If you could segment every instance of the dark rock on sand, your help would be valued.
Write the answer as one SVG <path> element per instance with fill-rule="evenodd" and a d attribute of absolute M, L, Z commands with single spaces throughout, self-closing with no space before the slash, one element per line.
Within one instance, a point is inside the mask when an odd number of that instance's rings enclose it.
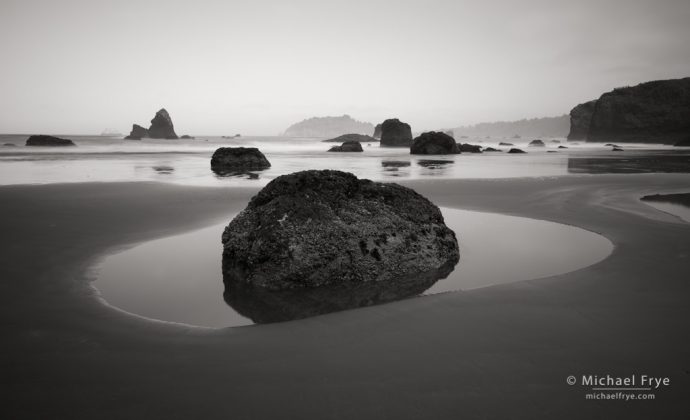
<path fill-rule="evenodd" d="M 488 147 L 483 150 L 485 152 L 502 152 L 501 150 L 490 147 Z"/>
<path fill-rule="evenodd" d="M 28 138 L 26 142 L 26 146 L 76 146 L 72 140 L 59 138 L 57 137 L 46 135 L 33 135 Z"/>
<path fill-rule="evenodd" d="M 357 179 L 354 175 L 345 172 L 326 170 L 311 170 L 280 176 L 272 181 L 252 199 L 247 207 L 227 226 L 223 235 L 223 272 L 227 290 L 238 284 L 273 290 L 281 290 L 330 286 L 344 286 L 380 282 L 385 291 L 396 291 L 400 279 L 437 270 L 459 261 L 459 250 L 454 232 L 446 226 L 440 210 L 431 202 L 411 189 L 397 185 Z"/>
<path fill-rule="evenodd" d="M 459 148 L 462 153 L 482 153 L 482 147 L 478 145 L 474 145 L 466 143 L 459 145 Z"/>
<path fill-rule="evenodd" d="M 530 147 L 541 147 L 545 146 L 544 142 L 542 140 L 536 139 L 534 140 L 532 140 L 529 144 Z"/>
<path fill-rule="evenodd" d="M 453 138 L 445 133 L 432 131 L 430 132 L 426 132 L 415 138 L 410 150 L 411 154 L 431 155 L 444 154 L 456 154 L 460 153 L 458 146 Z"/>
<path fill-rule="evenodd" d="M 381 129 L 381 138 L 380 145 L 383 147 L 410 147 L 413 141 L 411 129 L 410 125 L 400 121 L 397 119 L 390 119 L 383 121 Z"/>
<path fill-rule="evenodd" d="M 149 137 L 148 131 L 147 129 L 139 125 L 135 124 L 134 123 L 132 129 L 130 133 L 127 137 L 124 138 L 127 140 L 140 140 L 145 137 Z"/>
<path fill-rule="evenodd" d="M 586 140 L 589 132 L 590 123 L 593 115 L 597 100 L 593 100 L 588 102 L 578 105 L 571 110 L 570 115 L 570 131 L 567 137 L 568 140 Z"/>
<path fill-rule="evenodd" d="M 512 148 L 506 153 L 517 154 L 522 153 L 526 153 L 526 152 L 520 149 L 516 148 Z"/>
<path fill-rule="evenodd" d="M 501 142 L 500 141 L 499 146 L 514 146 L 514 144 L 506 142 Z"/>
<path fill-rule="evenodd" d="M 262 170 L 271 167 L 270 163 L 263 154 L 256 148 L 234 147 L 221 147 L 214 152 L 211 159 L 211 169 L 215 172 L 221 174 L 233 173 L 251 170 Z"/>
<path fill-rule="evenodd" d="M 332 152 L 363 152 L 361 144 L 357 141 L 347 141 L 339 146 L 334 146 L 327 151 Z"/>
<path fill-rule="evenodd" d="M 351 133 L 353 134 L 345 134 L 331 139 L 323 140 L 321 141 L 324 142 L 342 143 L 349 142 L 358 142 L 362 143 L 373 142 L 379 142 L 376 138 L 366 135 L 361 134 L 357 134 Z"/>
<path fill-rule="evenodd" d="M 171 118 L 168 112 L 163 108 L 159 110 L 151 121 L 151 125 L 148 130 L 148 136 L 155 139 L 177 139 L 178 137 L 175 132 Z"/>

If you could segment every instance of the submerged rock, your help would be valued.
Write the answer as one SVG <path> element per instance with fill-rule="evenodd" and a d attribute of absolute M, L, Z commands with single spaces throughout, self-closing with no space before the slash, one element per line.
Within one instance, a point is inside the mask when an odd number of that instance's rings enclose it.
<path fill-rule="evenodd" d="M 349 173 L 327 170 L 311 170 L 281 176 L 270 182 L 226 228 L 223 234 L 223 272 L 227 290 L 240 283 L 256 288 L 280 290 L 386 282 L 385 290 L 396 290 L 399 279 L 440 269 L 459 260 L 459 248 L 454 232 L 446 226 L 440 210 L 431 202 L 411 189 L 397 185 L 361 180 Z"/>
<path fill-rule="evenodd" d="M 485 152 L 502 152 L 501 150 L 490 147 L 488 147 L 483 150 Z"/>
<path fill-rule="evenodd" d="M 526 153 L 526 152 L 520 149 L 516 148 L 512 148 L 506 153 L 517 154 L 522 153 Z"/>
<path fill-rule="evenodd" d="M 514 144 L 506 142 L 501 142 L 500 141 L 499 146 L 514 146 Z"/>
<path fill-rule="evenodd" d="M 334 146 L 327 151 L 332 152 L 363 152 L 361 144 L 357 141 L 346 141 L 340 146 Z"/>
<path fill-rule="evenodd" d="M 482 153 L 482 146 L 469 144 L 470 143 L 463 143 L 465 144 L 460 144 L 459 147 L 460 151 L 464 153 Z"/>
<path fill-rule="evenodd" d="M 12 143 L 5 143 L 4 142 L 3 147 L 16 147 L 16 145 Z"/>
<path fill-rule="evenodd" d="M 195 137 L 193 136 L 187 135 L 183 135 L 179 138 L 182 139 L 195 139 Z"/>
<path fill-rule="evenodd" d="M 26 142 L 26 146 L 76 146 L 72 140 L 59 138 L 57 137 L 46 135 L 33 135 L 28 138 Z"/>
<path fill-rule="evenodd" d="M 411 129 L 410 125 L 400 121 L 397 119 L 387 119 L 382 124 L 380 145 L 383 147 L 410 147 L 413 141 Z"/>
<path fill-rule="evenodd" d="M 542 140 L 536 139 L 534 140 L 532 140 L 529 144 L 530 147 L 541 147 L 545 146 L 545 144 Z"/>
<path fill-rule="evenodd" d="M 622 148 L 618 147 L 614 147 L 613 146 L 612 151 L 616 152 L 621 151 L 625 151 Z"/>
<path fill-rule="evenodd" d="M 345 134 L 331 139 L 323 140 L 321 141 L 324 142 L 342 143 L 349 142 L 358 142 L 362 143 L 373 142 L 378 142 L 378 140 L 373 137 L 367 135 L 357 134 L 351 133 L 353 134 Z"/>
<path fill-rule="evenodd" d="M 214 172 L 222 174 L 240 172 L 251 170 L 262 170 L 271 167 L 270 163 L 258 148 L 232 147 L 221 147 L 214 152 L 211 159 L 211 168 Z"/>
<path fill-rule="evenodd" d="M 410 154 L 436 155 L 439 154 L 456 154 L 460 153 L 458 146 L 453 138 L 447 134 L 442 132 L 426 132 L 415 138 L 410 150 Z"/>

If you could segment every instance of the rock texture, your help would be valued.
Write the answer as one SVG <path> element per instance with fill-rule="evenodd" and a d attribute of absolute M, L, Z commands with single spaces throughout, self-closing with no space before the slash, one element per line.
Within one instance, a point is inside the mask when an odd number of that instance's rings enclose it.
<path fill-rule="evenodd" d="M 363 152 L 361 144 L 357 141 L 348 141 L 343 143 L 343 144 L 339 146 L 334 146 L 327 151 L 332 152 Z"/>
<path fill-rule="evenodd" d="M 214 172 L 223 174 L 228 173 L 242 172 L 249 170 L 261 170 L 269 168 L 271 165 L 262 152 L 257 148 L 233 147 L 221 147 L 214 152 L 211 159 L 211 168 Z"/>
<path fill-rule="evenodd" d="M 148 130 L 148 137 L 156 139 L 179 139 L 175 132 L 171 118 L 168 112 L 164 108 L 159 110 L 151 121 L 151 125 Z"/>
<path fill-rule="evenodd" d="M 445 133 L 432 131 L 430 132 L 426 132 L 415 138 L 410 150 L 411 154 L 431 155 L 448 154 L 456 154 L 461 153 L 454 139 L 454 138 Z"/>
<path fill-rule="evenodd" d="M 383 122 L 381 128 L 381 140 L 380 145 L 383 147 L 410 147 L 413 141 L 411 129 L 410 125 L 400 121 L 397 119 L 388 119 Z"/>
<path fill-rule="evenodd" d="M 352 141 L 363 143 L 372 142 L 379 142 L 376 138 L 366 135 L 350 133 L 343 135 L 330 139 L 322 140 L 322 142 L 326 142 L 341 143 Z"/>
<path fill-rule="evenodd" d="M 127 140 L 141 140 L 141 139 L 149 136 L 148 130 L 145 128 L 139 125 L 135 124 L 134 123 L 132 129 L 130 133 L 127 137 L 124 138 Z"/>
<path fill-rule="evenodd" d="M 603 142 L 607 141 L 626 142 L 664 143 L 673 144 L 687 137 L 690 133 L 690 78 L 677 79 L 647 82 L 631 87 L 618 88 L 604 94 L 597 100 L 580 105 L 571 111 L 571 134 L 568 139 L 584 139 L 591 142 Z M 591 117 L 587 117 L 591 108 Z"/>
<path fill-rule="evenodd" d="M 46 135 L 33 135 L 28 138 L 26 142 L 26 146 L 76 146 L 72 140 L 59 138 L 57 137 Z"/>
<path fill-rule="evenodd" d="M 588 102 L 578 105 L 571 110 L 570 115 L 570 131 L 567 137 L 568 140 L 586 140 L 589 132 L 590 123 L 593 115 L 597 100 L 593 100 Z"/>
<path fill-rule="evenodd" d="M 248 205 L 226 228 L 223 234 L 223 271 L 227 289 L 238 283 L 257 288 L 280 290 L 378 282 L 387 282 L 391 291 L 396 289 L 398 279 L 439 269 L 456 264 L 459 259 L 458 245 L 454 232 L 446 226 L 440 210 L 431 202 L 411 189 L 394 184 L 387 184 L 358 179 L 350 173 L 327 170 L 312 170 L 281 176 L 273 180 L 253 198 Z"/>

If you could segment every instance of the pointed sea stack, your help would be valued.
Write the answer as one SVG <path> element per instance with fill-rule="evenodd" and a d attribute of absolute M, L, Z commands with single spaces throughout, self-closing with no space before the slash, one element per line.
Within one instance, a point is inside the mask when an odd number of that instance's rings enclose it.
<path fill-rule="evenodd" d="M 175 132 L 171 118 L 168 112 L 163 108 L 159 110 L 151 121 L 151 125 L 148 130 L 148 134 L 150 138 L 159 139 L 179 139 Z"/>

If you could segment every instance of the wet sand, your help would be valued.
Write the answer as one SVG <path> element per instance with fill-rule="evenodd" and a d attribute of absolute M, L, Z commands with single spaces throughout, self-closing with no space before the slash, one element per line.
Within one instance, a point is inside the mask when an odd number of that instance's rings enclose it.
<path fill-rule="evenodd" d="M 88 282 L 95 276 L 88 269 L 106 253 L 147 240 L 216 223 L 228 214 L 243 208 L 255 189 L 187 187 L 152 183 L 103 183 L 0 187 L 0 256 L 4 342 L 2 364 L 6 411 L 13 418 L 293 418 L 297 419 L 542 418 L 684 418 L 690 410 L 690 306 L 687 301 L 690 290 L 690 225 L 640 202 L 642 195 L 690 191 L 689 174 L 627 174 L 491 180 L 429 180 L 404 183 L 443 206 L 504 213 L 571 224 L 603 234 L 617 246 L 612 255 L 602 262 L 573 273 L 463 292 L 446 293 L 286 323 L 215 330 L 149 321 L 104 305 Z M 668 375 L 671 385 L 657 392 L 654 401 L 585 401 L 585 387 L 566 385 L 567 375 Z"/>

